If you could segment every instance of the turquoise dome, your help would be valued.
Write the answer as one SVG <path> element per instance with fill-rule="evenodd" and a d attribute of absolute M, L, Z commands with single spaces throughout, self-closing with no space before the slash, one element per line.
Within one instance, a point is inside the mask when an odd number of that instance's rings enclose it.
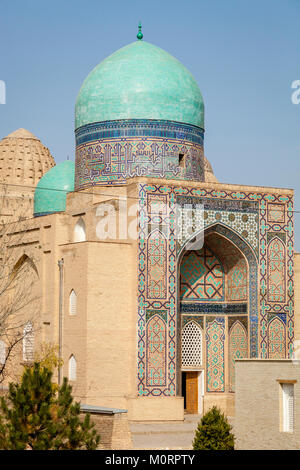
<path fill-rule="evenodd" d="M 66 194 L 73 191 L 74 189 L 75 166 L 74 162 L 67 160 L 55 166 L 45 173 L 36 186 L 34 197 L 34 216 L 43 215 L 56 212 L 65 211 L 66 207 Z"/>
<path fill-rule="evenodd" d="M 139 40 L 120 49 L 108 57 L 95 67 L 84 81 L 77 98 L 75 112 L 75 128 L 96 122 L 131 119 L 149 119 L 173 121 L 197 126 L 204 129 L 204 103 L 199 87 L 190 72 L 175 58 L 160 48 L 142 40 Z"/>

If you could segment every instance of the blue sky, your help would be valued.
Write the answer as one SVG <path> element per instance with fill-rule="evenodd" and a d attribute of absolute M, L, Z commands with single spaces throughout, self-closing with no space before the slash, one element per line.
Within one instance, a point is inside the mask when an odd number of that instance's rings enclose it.
<path fill-rule="evenodd" d="M 300 79 L 300 0 L 196 0 L 106 1 L 96 0 L 76 1 L 12 0 L 1 4 L 0 27 L 0 79 L 5 81 L 7 89 L 7 103 L 0 106 L 0 138 L 22 126 L 37 135 L 50 150 L 57 163 L 74 156 L 74 105 L 81 83 L 93 67 L 117 49 L 135 40 L 138 21 L 142 20 L 144 39 L 163 48 L 181 61 L 192 73 L 199 84 L 205 103 L 205 152 L 221 182 L 291 188 L 295 188 L 295 209 L 300 211 L 300 106 L 292 103 L 292 82 Z M 300 252 L 300 213 L 296 213 L 296 248 Z"/>

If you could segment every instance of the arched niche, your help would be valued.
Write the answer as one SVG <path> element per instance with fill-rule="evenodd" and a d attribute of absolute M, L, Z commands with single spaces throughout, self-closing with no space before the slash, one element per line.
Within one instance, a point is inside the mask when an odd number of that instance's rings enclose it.
<path fill-rule="evenodd" d="M 74 228 L 74 242 L 81 242 L 86 241 L 86 226 L 84 220 L 80 217 L 76 223 L 75 227 Z"/>

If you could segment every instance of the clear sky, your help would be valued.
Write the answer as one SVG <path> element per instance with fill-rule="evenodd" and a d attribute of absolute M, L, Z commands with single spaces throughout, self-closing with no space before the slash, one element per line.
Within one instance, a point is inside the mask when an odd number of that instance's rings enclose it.
<path fill-rule="evenodd" d="M 115 0 L 111 1 L 91 0 L 79 1 L 11 0 L 0 4 L 0 80 L 5 81 L 7 92 L 5 105 L 0 104 L 0 139 L 21 126 L 36 134 L 49 149 L 57 162 L 74 158 L 74 105 L 81 83 L 93 67 L 114 51 L 136 39 L 137 25 L 141 19 L 143 26 L 144 40 L 159 46 L 178 58 L 192 73 L 199 84 L 205 103 L 205 152 L 221 182 L 295 188 L 296 230 L 296 250 L 300 250 L 300 104 L 292 104 L 292 82 L 300 79 L 300 0 L 138 0 Z"/>

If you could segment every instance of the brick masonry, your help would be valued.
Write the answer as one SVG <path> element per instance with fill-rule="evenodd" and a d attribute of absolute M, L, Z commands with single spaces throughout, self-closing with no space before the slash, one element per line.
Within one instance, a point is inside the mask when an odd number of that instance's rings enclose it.
<path fill-rule="evenodd" d="M 99 450 L 124 450 L 133 449 L 132 439 L 128 421 L 126 413 L 104 414 L 98 413 L 90 413 L 91 417 L 91 421 L 95 423 L 95 428 L 101 437 L 100 441 Z M 84 419 L 85 413 L 81 413 L 82 418 Z"/>
<path fill-rule="evenodd" d="M 234 432 L 236 439 L 235 448 L 239 450 L 285 450 L 300 449 L 300 362 L 289 360 L 274 360 L 244 359 L 236 361 L 236 378 L 235 411 Z M 281 413 L 282 399 L 280 382 L 289 381 L 294 382 L 294 432 L 281 432 Z"/>

